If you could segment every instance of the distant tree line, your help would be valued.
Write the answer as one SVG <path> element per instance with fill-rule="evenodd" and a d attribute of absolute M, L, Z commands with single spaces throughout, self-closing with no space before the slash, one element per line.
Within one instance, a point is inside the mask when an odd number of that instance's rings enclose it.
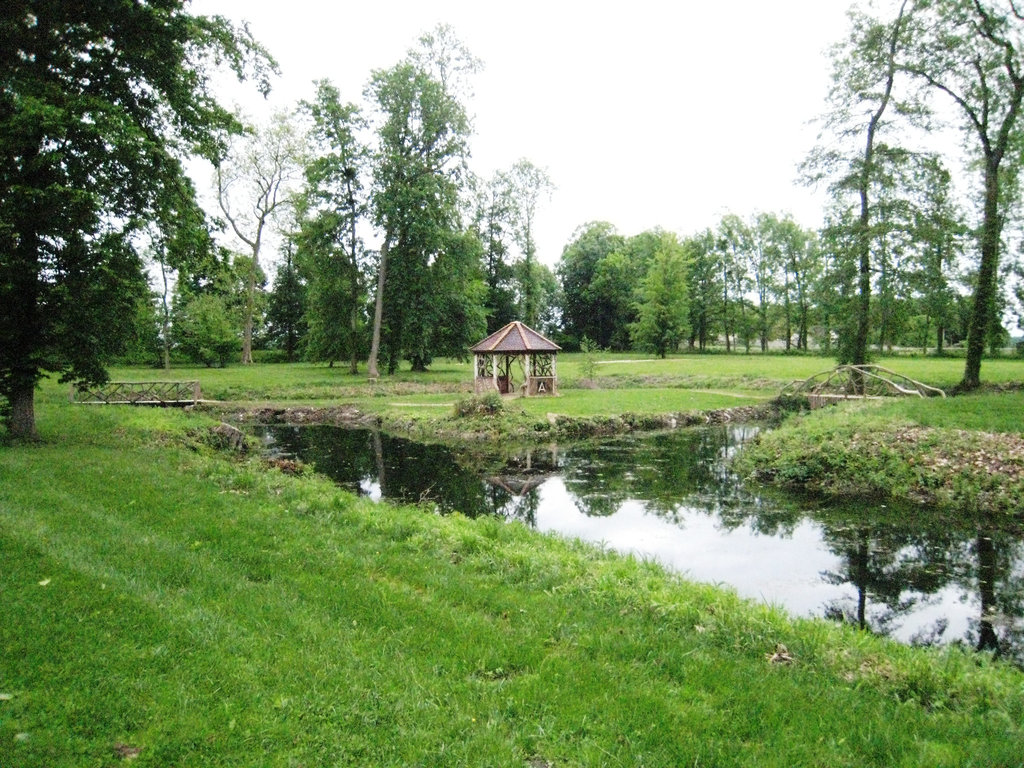
<path fill-rule="evenodd" d="M 967 345 L 977 316 L 982 241 L 941 155 L 884 141 L 897 127 L 916 126 L 929 114 L 919 92 L 905 97 L 899 86 L 910 70 L 898 57 L 909 48 L 910 17 L 953 11 L 912 5 L 907 0 L 888 23 L 853 11 L 850 36 L 833 51 L 834 84 L 822 129 L 823 143 L 810 152 L 802 171 L 809 183 L 827 183 L 833 195 L 823 229 L 810 232 L 785 214 L 725 215 L 714 228 L 683 237 L 660 229 L 624 237 L 607 221 L 581 225 L 552 270 L 538 260 L 534 229 L 537 213 L 554 187 L 546 173 L 525 159 L 485 180 L 468 171 L 468 121 L 463 102 L 478 63 L 445 26 L 431 32 L 394 68 L 373 73 L 362 104 L 345 103 L 330 82 L 319 82 L 314 99 L 249 138 L 250 149 L 239 156 L 267 155 L 257 179 L 279 176 L 281 152 L 266 154 L 290 130 L 303 138 L 289 159 L 303 181 L 291 191 L 289 221 L 280 223 L 287 249 L 268 294 L 252 297 L 261 272 L 255 257 L 225 259 L 247 274 L 247 296 L 223 297 L 224 309 L 242 313 L 243 343 L 256 310 L 256 344 L 288 360 L 345 361 L 352 373 L 369 357 L 370 375 L 394 371 L 402 360 L 423 371 L 435 356 L 462 356 L 475 339 L 519 318 L 573 350 L 582 346 L 659 354 L 685 351 L 818 351 L 846 362 L 865 362 L 873 351 L 912 348 L 943 354 L 951 345 Z M 1009 342 L 1003 318 L 1020 306 L 1019 265 L 1003 248 L 999 286 L 987 299 L 984 347 L 993 351 Z M 212 291 L 243 284 L 242 277 L 209 282 Z M 213 340 L 198 359 L 186 342 L 178 350 L 208 364 Z M 378 238 L 375 250 L 363 241 L 368 231 Z M 210 330 L 231 328 L 231 323 L 205 323 Z M 179 318 L 188 330 L 191 312 Z"/>
<path fill-rule="evenodd" d="M 34 386 L 49 372 L 73 382 L 101 382 L 112 359 L 168 365 L 176 358 L 212 365 L 253 361 L 255 352 L 366 369 L 373 378 L 405 364 L 424 371 L 436 356 L 465 357 L 468 345 L 512 319 L 521 319 L 570 349 L 640 350 L 661 356 L 680 351 L 821 351 L 852 363 L 897 346 L 942 352 L 955 343 L 965 346 L 964 389 L 979 385 L 982 354 L 1007 342 L 1004 319 L 1021 310 L 1020 168 L 1024 159 L 1024 19 L 1010 0 L 905 0 L 850 12 L 850 34 L 832 51 L 833 85 L 821 123 L 821 138 L 801 170 L 808 183 L 827 185 L 832 199 L 821 231 L 807 231 L 785 214 L 726 215 L 712 228 L 685 236 L 657 229 L 626 237 L 605 221 L 581 225 L 552 269 L 538 254 L 535 222 L 555 187 L 547 172 L 525 159 L 484 179 L 470 169 L 471 122 L 466 105 L 479 63 L 445 25 L 428 33 L 394 66 L 372 72 L 360 98 L 348 101 L 329 80 L 317 82 L 311 98 L 257 126 L 219 106 L 208 89 L 210 68 L 221 62 L 266 88 L 276 64 L 243 28 L 189 13 L 183 0 L 123 9 L 119 3 L 50 5 L 19 0 L 0 14 L 0 54 L 6 75 L 0 98 L 0 413 L 14 435 L 34 435 Z M 183 163 L 199 155 L 214 164 L 215 211 L 202 210 Z M 961 132 L 964 152 L 935 150 L 935 129 L 946 125 Z"/>

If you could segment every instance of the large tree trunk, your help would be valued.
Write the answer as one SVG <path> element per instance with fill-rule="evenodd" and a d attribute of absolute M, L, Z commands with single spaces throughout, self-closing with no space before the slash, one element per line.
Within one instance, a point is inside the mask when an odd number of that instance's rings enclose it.
<path fill-rule="evenodd" d="M 168 303 L 169 283 L 168 285 L 167 269 L 163 253 L 161 250 L 160 260 L 160 264 L 163 287 L 163 291 L 161 295 L 162 316 L 161 321 L 162 360 L 164 371 L 170 371 L 170 313 Z"/>
<path fill-rule="evenodd" d="M 352 177 L 349 175 L 347 187 L 348 191 L 349 209 L 350 262 L 349 267 L 350 315 L 349 319 L 350 331 L 350 373 L 354 375 L 358 374 L 358 367 L 360 346 L 359 339 L 359 288 L 358 243 L 356 229 L 357 211 L 355 205 L 355 196 L 352 186 Z"/>
<path fill-rule="evenodd" d="M 0 331 L 4 335 L 3 364 L 2 371 L 4 375 L 0 395 L 7 400 L 6 426 L 10 437 L 22 440 L 37 439 L 34 406 L 35 387 L 39 377 L 39 367 L 34 357 L 42 350 L 47 350 L 47 342 L 43 340 L 44 323 L 40 321 L 44 306 L 42 282 L 39 277 L 42 270 L 40 238 L 35 229 L 35 222 L 46 215 L 39 205 L 28 205 L 16 215 L 12 230 L 18 235 L 10 239 L 4 237 L 4 246 L 12 249 L 1 258 L 5 284 L 0 300 L 4 317 Z M 41 188 L 41 183 L 48 183 L 44 174 L 31 179 L 35 188 Z M 32 156 L 26 159 L 26 165 L 32 167 L 36 153 L 32 151 Z"/>
<path fill-rule="evenodd" d="M 34 440 L 38 438 L 35 420 L 34 403 L 35 385 L 30 381 L 13 383 L 9 395 L 9 402 L 10 410 L 8 418 L 8 430 L 11 437 L 21 440 Z"/>
<path fill-rule="evenodd" d="M 895 62 L 906 2 L 900 8 L 889 39 L 886 78 L 884 89 L 877 109 L 872 115 L 868 125 L 859 186 L 860 208 L 857 236 L 857 247 L 859 251 L 858 284 L 858 294 L 856 308 L 856 330 L 850 364 L 863 365 L 867 363 L 871 284 L 871 215 L 870 186 L 874 164 L 875 138 L 881 121 L 890 101 L 896 74 Z M 864 392 L 864 382 L 859 376 L 855 381 L 858 393 Z"/>
<path fill-rule="evenodd" d="M 379 378 L 378 361 L 383 311 L 384 290 L 386 279 L 386 272 L 390 242 L 389 237 L 386 235 L 381 247 L 377 291 L 375 301 L 374 319 L 372 333 L 371 349 L 368 364 L 368 377 L 375 380 Z"/>
<path fill-rule="evenodd" d="M 250 272 L 247 283 L 244 326 L 241 361 L 242 364 L 252 364 L 252 342 L 255 305 L 255 282 L 257 265 L 255 250 L 250 268 Z"/>
<path fill-rule="evenodd" d="M 999 197 L 998 160 L 992 157 L 986 159 L 985 178 L 985 200 L 981 244 L 981 258 L 978 275 L 978 279 L 969 326 L 965 369 L 960 388 L 965 390 L 976 389 L 980 384 L 980 371 L 996 293 L 996 282 L 1001 232 L 1001 221 L 998 208 Z"/>

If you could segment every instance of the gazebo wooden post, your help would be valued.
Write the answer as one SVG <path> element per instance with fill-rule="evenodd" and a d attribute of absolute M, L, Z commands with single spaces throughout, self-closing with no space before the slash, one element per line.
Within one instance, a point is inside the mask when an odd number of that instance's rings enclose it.
<path fill-rule="evenodd" d="M 528 396 L 532 393 L 530 392 L 531 378 L 531 362 L 532 354 L 528 352 L 525 355 L 524 365 L 525 385 L 524 395 Z"/>
<path fill-rule="evenodd" d="M 492 354 L 490 355 L 492 371 L 492 376 L 494 391 L 500 393 L 500 388 L 498 382 L 498 360 L 497 355 Z"/>

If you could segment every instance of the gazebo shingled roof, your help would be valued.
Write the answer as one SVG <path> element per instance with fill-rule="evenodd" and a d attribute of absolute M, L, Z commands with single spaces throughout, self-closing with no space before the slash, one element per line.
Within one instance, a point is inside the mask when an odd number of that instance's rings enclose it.
<path fill-rule="evenodd" d="M 556 352 L 562 350 L 559 346 L 542 335 L 518 321 L 513 321 L 470 348 L 471 352 L 477 353 L 500 352 L 509 354 L 542 352 Z"/>

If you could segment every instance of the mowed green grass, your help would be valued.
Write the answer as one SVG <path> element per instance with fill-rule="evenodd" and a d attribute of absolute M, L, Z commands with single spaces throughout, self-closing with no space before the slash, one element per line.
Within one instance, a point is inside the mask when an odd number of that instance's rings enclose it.
<path fill-rule="evenodd" d="M 762 380 L 767 385 L 805 379 L 815 374 L 832 369 L 836 364 L 833 358 L 803 355 L 760 354 L 706 355 L 676 355 L 663 360 L 603 353 L 598 357 L 597 376 L 676 376 L 708 381 L 735 379 Z M 951 387 L 963 379 L 964 359 L 948 357 L 880 356 L 872 362 L 909 377 L 937 387 Z M 1001 358 L 983 361 L 982 380 L 991 383 L 1001 383 L 1024 380 L 1024 358 Z M 578 370 L 579 355 L 568 355 L 565 366 L 559 357 L 559 371 L 565 367 L 574 378 Z"/>
<path fill-rule="evenodd" d="M 442 358 L 434 362 L 427 373 L 413 373 L 404 367 L 394 376 L 384 376 L 374 385 L 367 380 L 364 365 L 356 376 L 349 373 L 346 367 L 304 363 L 284 364 L 232 365 L 225 368 L 173 368 L 170 372 L 149 368 L 115 368 L 110 372 L 114 380 L 199 379 L 205 397 L 220 401 L 325 404 L 361 399 L 369 404 L 387 400 L 429 404 L 449 401 L 472 390 L 472 364 Z M 664 398 L 665 389 L 713 390 L 747 396 L 774 396 L 784 385 L 833 368 L 833 359 L 800 355 L 677 355 L 662 359 L 610 353 L 597 353 L 593 385 L 584 381 L 585 357 L 578 353 L 558 355 L 557 369 L 561 384 L 558 411 L 570 415 L 595 415 L 589 399 L 605 397 L 578 386 L 582 383 L 602 389 L 631 389 L 640 391 L 639 400 Z M 963 377 L 963 360 L 955 358 L 881 357 L 878 363 L 902 374 L 937 387 L 952 387 Z M 1024 358 L 985 360 L 982 370 L 983 380 L 990 383 L 1024 382 Z M 633 400 L 623 403 L 610 398 L 603 413 L 610 415 L 626 410 L 649 412 L 653 408 Z M 581 402 L 579 414 L 574 413 L 573 401 Z M 674 405 L 667 410 L 685 410 Z"/>
<path fill-rule="evenodd" d="M 1024 391 L 1012 391 L 1003 393 L 977 393 L 942 399 L 925 399 L 909 398 L 884 402 L 881 412 L 884 417 L 891 420 L 903 419 L 922 426 L 961 430 L 978 430 L 990 432 L 1024 433 Z"/>
<path fill-rule="evenodd" d="M 537 419 L 544 419 L 550 414 L 583 418 L 627 413 L 642 414 L 656 414 L 720 409 L 753 404 L 769 399 L 770 392 L 737 390 L 721 392 L 698 389 L 675 388 L 603 389 L 602 390 L 570 389 L 555 397 L 507 398 L 503 400 L 503 410 L 513 413 L 520 412 Z M 434 419 L 452 415 L 457 399 L 468 397 L 469 393 L 443 393 L 439 394 L 409 395 L 398 394 L 386 397 L 355 397 L 347 400 L 363 410 L 383 412 L 409 420 Z"/>
<path fill-rule="evenodd" d="M 1024 675 L 966 652 L 913 650 L 822 622 L 790 620 L 775 609 L 740 601 L 727 591 L 687 583 L 649 564 L 536 533 L 518 524 L 436 515 L 359 500 L 316 477 L 293 478 L 265 469 L 259 459 L 230 460 L 203 446 L 201 436 L 210 423 L 200 414 L 121 407 L 70 406 L 50 387 L 39 400 L 40 444 L 0 446 L 0 764 L 6 768 L 82 766 L 412 766 L 759 765 L 897 766 L 1020 765 L 1024 732 Z M 782 643 L 790 663 L 770 661 Z"/>

